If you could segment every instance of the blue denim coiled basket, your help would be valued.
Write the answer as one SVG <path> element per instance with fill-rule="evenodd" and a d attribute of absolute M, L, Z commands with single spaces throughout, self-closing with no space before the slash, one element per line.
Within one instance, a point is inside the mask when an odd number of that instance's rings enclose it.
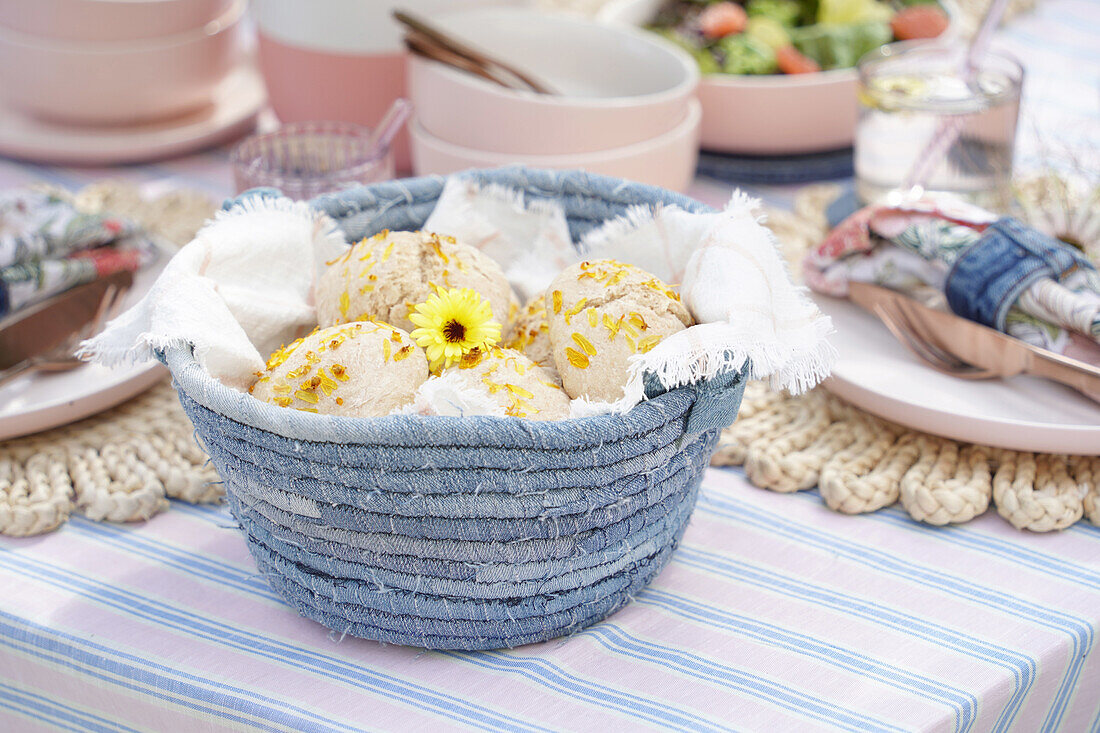
<path fill-rule="evenodd" d="M 336 631 L 385 642 L 439 649 L 493 649 L 546 640 L 582 629 L 620 608 L 662 569 L 683 534 L 720 431 L 734 421 L 745 385 L 740 372 L 664 393 L 653 384 L 647 400 L 626 413 L 544 423 L 516 418 L 393 416 L 378 418 L 342 418 L 299 412 L 263 403 L 209 378 L 188 350 L 174 348 L 164 355 L 182 404 L 223 480 L 231 510 L 245 532 L 251 554 L 274 589 L 302 614 Z M 709 210 L 696 201 L 656 188 L 578 172 L 550 172 L 513 168 L 460 174 L 522 190 L 528 198 L 554 198 L 564 206 L 574 238 L 636 204 L 670 203 L 692 211 Z M 432 177 L 377 184 L 319 198 L 311 203 L 334 218 L 352 242 L 382 229 L 417 229 L 427 219 L 442 189 L 443 179 Z"/>

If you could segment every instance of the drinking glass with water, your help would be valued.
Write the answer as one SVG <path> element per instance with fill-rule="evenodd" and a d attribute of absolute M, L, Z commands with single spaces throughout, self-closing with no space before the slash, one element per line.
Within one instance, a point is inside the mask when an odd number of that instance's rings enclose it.
<path fill-rule="evenodd" d="M 1013 157 L 1023 71 L 1019 63 L 1006 54 L 989 51 L 970 74 L 964 69 L 966 49 L 905 43 L 887 45 L 863 58 L 859 65 L 859 89 L 860 109 L 855 148 L 856 191 L 864 203 L 884 200 L 896 203 L 921 192 L 950 192 L 987 208 L 1005 210 L 1009 201 Z"/>

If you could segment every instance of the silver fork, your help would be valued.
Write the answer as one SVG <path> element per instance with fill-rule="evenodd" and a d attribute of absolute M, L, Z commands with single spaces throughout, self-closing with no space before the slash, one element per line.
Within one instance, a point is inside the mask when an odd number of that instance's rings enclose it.
<path fill-rule="evenodd" d="M 75 356 L 74 352 L 79 343 L 98 334 L 106 323 L 114 317 L 120 310 L 129 286 L 111 285 L 105 290 L 93 316 L 86 326 L 76 331 L 65 341 L 54 348 L 18 363 L 0 372 L 0 387 L 25 374 L 39 372 L 55 373 L 69 371 L 81 366 L 84 362 Z"/>
<path fill-rule="evenodd" d="M 854 302 L 875 315 L 891 332 L 899 342 L 926 364 L 943 373 L 967 379 L 1008 378 L 1024 374 L 1046 378 L 1076 389 L 1092 399 L 1100 402 L 1100 366 L 1045 350 L 982 325 L 925 305 L 900 293 L 867 283 L 850 282 L 848 295 Z"/>
<path fill-rule="evenodd" d="M 880 303 L 873 306 L 873 312 L 901 344 L 922 361 L 937 371 L 964 379 L 980 380 L 1001 377 L 999 372 L 979 367 L 962 360 L 933 341 L 929 334 L 921 330 L 898 306 L 888 307 Z"/>

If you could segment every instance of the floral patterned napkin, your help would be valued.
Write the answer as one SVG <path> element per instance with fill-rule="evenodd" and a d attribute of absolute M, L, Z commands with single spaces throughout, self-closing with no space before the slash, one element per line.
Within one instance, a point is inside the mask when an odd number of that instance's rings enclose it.
<path fill-rule="evenodd" d="M 89 214 L 78 211 L 70 202 L 55 194 L 31 189 L 16 189 L 0 192 L 0 318 L 70 288 L 122 270 L 135 271 L 157 257 L 157 250 L 154 244 L 135 224 L 108 214 Z"/>

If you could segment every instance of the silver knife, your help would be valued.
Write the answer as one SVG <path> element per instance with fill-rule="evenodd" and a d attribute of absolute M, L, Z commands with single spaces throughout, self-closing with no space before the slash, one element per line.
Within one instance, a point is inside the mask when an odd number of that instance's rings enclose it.
<path fill-rule="evenodd" d="M 76 287 L 21 310 L 0 322 L 0 370 L 7 369 L 29 359 L 58 347 L 93 320 L 106 292 L 110 287 L 127 289 L 133 282 L 133 274 L 128 271 L 120 271 L 87 284 Z"/>

